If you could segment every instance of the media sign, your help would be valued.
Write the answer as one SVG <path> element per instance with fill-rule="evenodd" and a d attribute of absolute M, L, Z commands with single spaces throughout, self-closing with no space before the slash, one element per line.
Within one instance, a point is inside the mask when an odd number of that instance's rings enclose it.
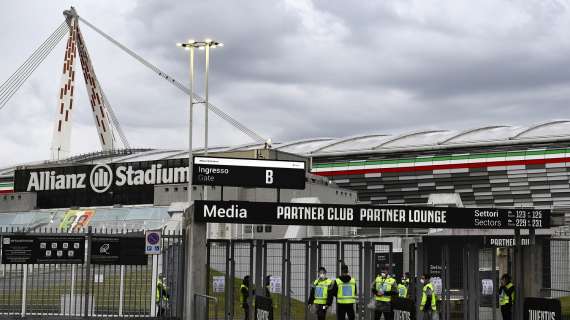
<path fill-rule="evenodd" d="M 81 264 L 84 262 L 85 248 L 85 237 L 47 236 L 26 236 L 14 235 L 12 236 L 4 236 L 2 239 L 2 264 Z"/>
<path fill-rule="evenodd" d="M 385 206 L 287 203 L 228 201 L 195 201 L 195 220 L 199 222 L 249 224 L 301 225 L 372 227 L 419 228 L 456 228 L 481 229 L 550 228 L 550 211 L 539 209 L 460 208 L 448 207 Z"/>
<path fill-rule="evenodd" d="M 195 157 L 193 166 L 192 179 L 193 184 L 198 185 L 221 186 L 249 187 L 295 189 L 305 189 L 305 162 L 297 161 L 263 160 L 205 157 Z"/>
<path fill-rule="evenodd" d="M 188 159 L 173 159 L 169 160 L 103 164 L 42 168 L 24 169 L 16 170 L 14 188 L 15 192 L 37 192 L 37 203 L 39 208 L 55 208 L 101 206 L 108 206 L 116 204 L 134 205 L 139 204 L 152 204 L 154 200 L 154 185 L 181 183 L 188 183 Z"/>

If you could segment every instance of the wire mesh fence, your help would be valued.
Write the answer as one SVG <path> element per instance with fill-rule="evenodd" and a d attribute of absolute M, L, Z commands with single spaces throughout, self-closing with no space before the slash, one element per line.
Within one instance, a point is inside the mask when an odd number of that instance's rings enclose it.
<path fill-rule="evenodd" d="M 183 234 L 174 232 L 163 233 L 160 255 L 144 256 L 140 253 L 141 261 L 134 266 L 129 262 L 102 264 L 90 258 L 95 249 L 92 240 L 98 237 L 117 239 L 139 239 L 144 246 L 144 232 L 139 230 L 84 230 L 72 234 L 54 229 L 47 229 L 30 232 L 18 229 L 2 229 L 0 233 L 4 249 L 0 266 L 0 317 L 97 317 L 135 317 L 144 318 L 160 316 L 179 318 L 182 312 L 183 278 L 182 266 L 183 258 Z M 10 239 L 32 239 L 37 246 L 25 247 L 4 246 L 11 243 Z M 32 260 L 19 263 L 9 260 L 7 256 L 18 255 L 23 256 L 36 257 Z M 51 257 L 72 257 L 78 252 L 84 254 L 71 262 L 67 260 L 47 259 Z M 164 290 L 158 295 L 157 287 L 160 281 Z"/>

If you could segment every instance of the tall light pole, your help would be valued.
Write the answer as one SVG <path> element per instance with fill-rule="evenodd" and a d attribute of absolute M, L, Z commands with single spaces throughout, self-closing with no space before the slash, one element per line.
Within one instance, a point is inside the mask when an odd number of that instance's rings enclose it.
<path fill-rule="evenodd" d="M 189 51 L 189 55 L 190 61 L 189 65 L 190 97 L 189 105 L 188 154 L 188 206 L 192 205 L 192 190 L 193 146 L 192 134 L 193 128 L 193 107 L 194 103 L 193 99 L 194 93 L 194 59 L 195 49 L 206 50 L 205 83 L 205 99 L 204 103 L 205 109 L 205 153 L 207 156 L 208 140 L 208 86 L 209 56 L 210 48 L 213 48 L 224 45 L 222 43 L 209 39 L 202 41 L 189 40 L 184 43 L 177 43 L 177 46 L 181 47 Z M 193 279 L 194 267 L 193 249 L 194 243 L 194 225 L 191 221 L 189 228 L 190 236 L 188 246 L 187 268 L 186 299 L 185 303 L 188 307 L 186 311 L 186 318 L 190 318 L 193 314 L 195 306 L 193 305 L 194 293 Z M 204 199 L 206 199 L 206 189 L 204 189 Z M 185 222 L 192 217 L 184 217 Z"/>

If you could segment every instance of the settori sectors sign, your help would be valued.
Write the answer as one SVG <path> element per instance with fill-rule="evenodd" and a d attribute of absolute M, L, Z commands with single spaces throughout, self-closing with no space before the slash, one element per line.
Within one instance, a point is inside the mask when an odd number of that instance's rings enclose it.
<path fill-rule="evenodd" d="M 193 184 L 198 185 L 224 186 L 247 187 L 273 188 L 294 189 L 305 189 L 305 162 L 299 161 L 266 160 L 248 159 L 226 158 L 204 157 L 195 157 L 193 165 L 192 180 Z"/>
<path fill-rule="evenodd" d="M 194 218 L 198 222 L 256 224 L 293 225 L 319 225 L 342 226 L 376 227 L 415 228 L 445 228 L 488 229 L 505 228 L 509 229 L 550 228 L 550 210 L 537 209 L 462 208 L 442 207 L 347 205 L 257 202 L 231 201 L 195 201 Z"/>

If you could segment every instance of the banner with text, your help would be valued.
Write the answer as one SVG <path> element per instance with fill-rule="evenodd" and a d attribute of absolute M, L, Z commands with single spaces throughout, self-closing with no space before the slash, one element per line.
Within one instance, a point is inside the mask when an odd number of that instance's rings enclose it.
<path fill-rule="evenodd" d="M 305 189 L 305 162 L 299 161 L 267 160 L 207 157 L 195 157 L 193 163 L 192 180 L 193 184 L 198 185 L 225 186 L 248 187 L 295 189 Z"/>
<path fill-rule="evenodd" d="M 554 299 L 532 298 L 524 298 L 524 320 L 562 320 L 561 304 L 560 300 Z"/>
<path fill-rule="evenodd" d="M 413 300 L 396 297 L 392 298 L 392 307 L 394 315 L 393 320 L 411 320 L 415 319 L 415 310 L 416 308 Z"/>
<path fill-rule="evenodd" d="M 531 228 L 550 228 L 550 211 L 541 209 L 515 209 L 481 208 L 432 207 L 398 206 L 348 205 L 259 202 L 231 201 L 195 201 L 195 220 L 200 222 L 249 224 L 298 225 L 313 225 L 411 228 L 456 228 L 479 229 L 514 228 L 526 229 Z"/>

